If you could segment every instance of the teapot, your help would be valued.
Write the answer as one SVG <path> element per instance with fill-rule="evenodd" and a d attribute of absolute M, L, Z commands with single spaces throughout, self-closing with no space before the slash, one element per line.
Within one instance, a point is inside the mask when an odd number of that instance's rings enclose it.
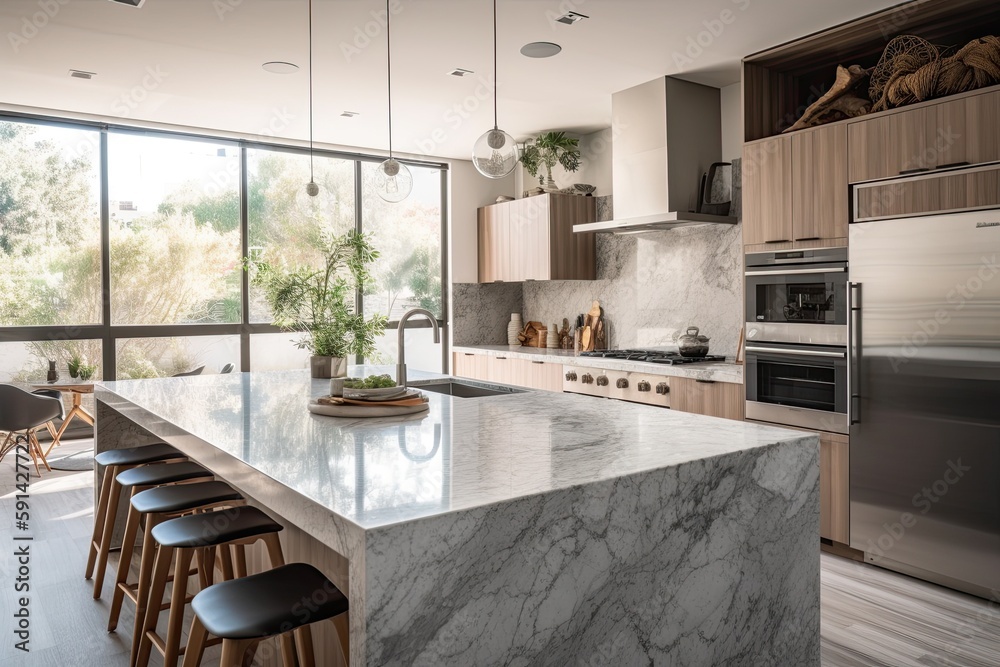
<path fill-rule="evenodd" d="M 703 357 L 707 355 L 709 350 L 709 337 L 703 335 L 699 335 L 699 328 L 691 326 L 687 329 L 685 334 L 680 336 L 678 340 L 679 352 L 681 356 L 688 357 Z"/>

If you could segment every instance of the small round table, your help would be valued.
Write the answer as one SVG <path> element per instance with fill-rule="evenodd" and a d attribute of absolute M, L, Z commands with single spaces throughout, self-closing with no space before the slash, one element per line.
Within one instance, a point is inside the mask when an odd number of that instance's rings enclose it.
<path fill-rule="evenodd" d="M 72 393 L 72 406 L 58 430 L 54 435 L 51 443 L 45 453 L 47 457 L 53 448 L 59 444 L 62 436 L 70 423 L 74 418 L 78 418 L 93 426 L 95 418 L 83 408 L 81 404 L 83 395 L 94 393 L 94 382 L 83 382 L 63 383 L 57 382 L 32 385 L 32 389 L 46 389 L 59 391 L 65 393 Z"/>

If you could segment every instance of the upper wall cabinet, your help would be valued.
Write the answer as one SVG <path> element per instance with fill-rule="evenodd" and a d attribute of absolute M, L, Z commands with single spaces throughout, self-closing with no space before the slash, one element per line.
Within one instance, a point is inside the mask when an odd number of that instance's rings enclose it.
<path fill-rule="evenodd" d="M 850 182 L 855 183 L 928 171 L 938 168 L 1000 160 L 1000 90 L 991 90 L 912 108 L 906 108 L 849 123 Z"/>
<path fill-rule="evenodd" d="M 845 125 L 833 125 L 773 138 L 745 145 L 743 159 L 743 237 L 748 251 L 791 249 L 824 245 L 845 245 L 849 222 L 847 168 L 847 129 Z"/>
<path fill-rule="evenodd" d="M 528 280 L 596 280 L 596 242 L 594 233 L 573 233 L 573 225 L 596 221 L 596 200 L 592 197 L 556 194 L 544 194 L 478 208 L 479 258 L 479 282 L 514 282 Z"/>

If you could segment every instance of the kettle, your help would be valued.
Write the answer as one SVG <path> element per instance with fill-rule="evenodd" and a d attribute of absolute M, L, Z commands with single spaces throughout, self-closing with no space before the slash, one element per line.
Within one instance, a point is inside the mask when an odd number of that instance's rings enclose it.
<path fill-rule="evenodd" d="M 679 352 L 682 357 L 703 357 L 707 355 L 709 350 L 709 337 L 699 334 L 699 328 L 691 326 L 687 329 L 685 334 L 680 336 L 678 340 Z"/>

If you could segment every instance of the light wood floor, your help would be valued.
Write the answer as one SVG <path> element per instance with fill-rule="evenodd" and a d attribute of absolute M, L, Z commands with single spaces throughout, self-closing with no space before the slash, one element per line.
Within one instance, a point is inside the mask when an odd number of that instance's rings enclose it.
<path fill-rule="evenodd" d="M 14 564 L 10 557 L 14 525 L 14 462 L 11 454 L 0 465 L 0 551 L 6 555 L 0 561 L 2 613 L 0 620 L 0 665 L 7 667 L 116 667 L 127 665 L 133 616 L 130 605 L 126 602 L 117 634 L 106 632 L 111 583 L 106 581 L 103 600 L 93 601 L 91 584 L 82 578 L 93 513 L 93 472 L 51 472 L 31 481 L 32 580 L 31 611 L 32 625 L 31 654 L 13 650 L 12 624 Z M 1000 667 L 1000 605 L 826 553 L 822 555 L 822 663 L 824 667 Z M 89 448 L 91 441 L 73 441 L 52 452 L 52 458 Z M 207 652 L 203 665 L 217 665 L 217 646 Z M 161 657 L 154 651 L 151 665 L 162 666 Z M 114 563 L 107 577 L 113 579 Z"/>

